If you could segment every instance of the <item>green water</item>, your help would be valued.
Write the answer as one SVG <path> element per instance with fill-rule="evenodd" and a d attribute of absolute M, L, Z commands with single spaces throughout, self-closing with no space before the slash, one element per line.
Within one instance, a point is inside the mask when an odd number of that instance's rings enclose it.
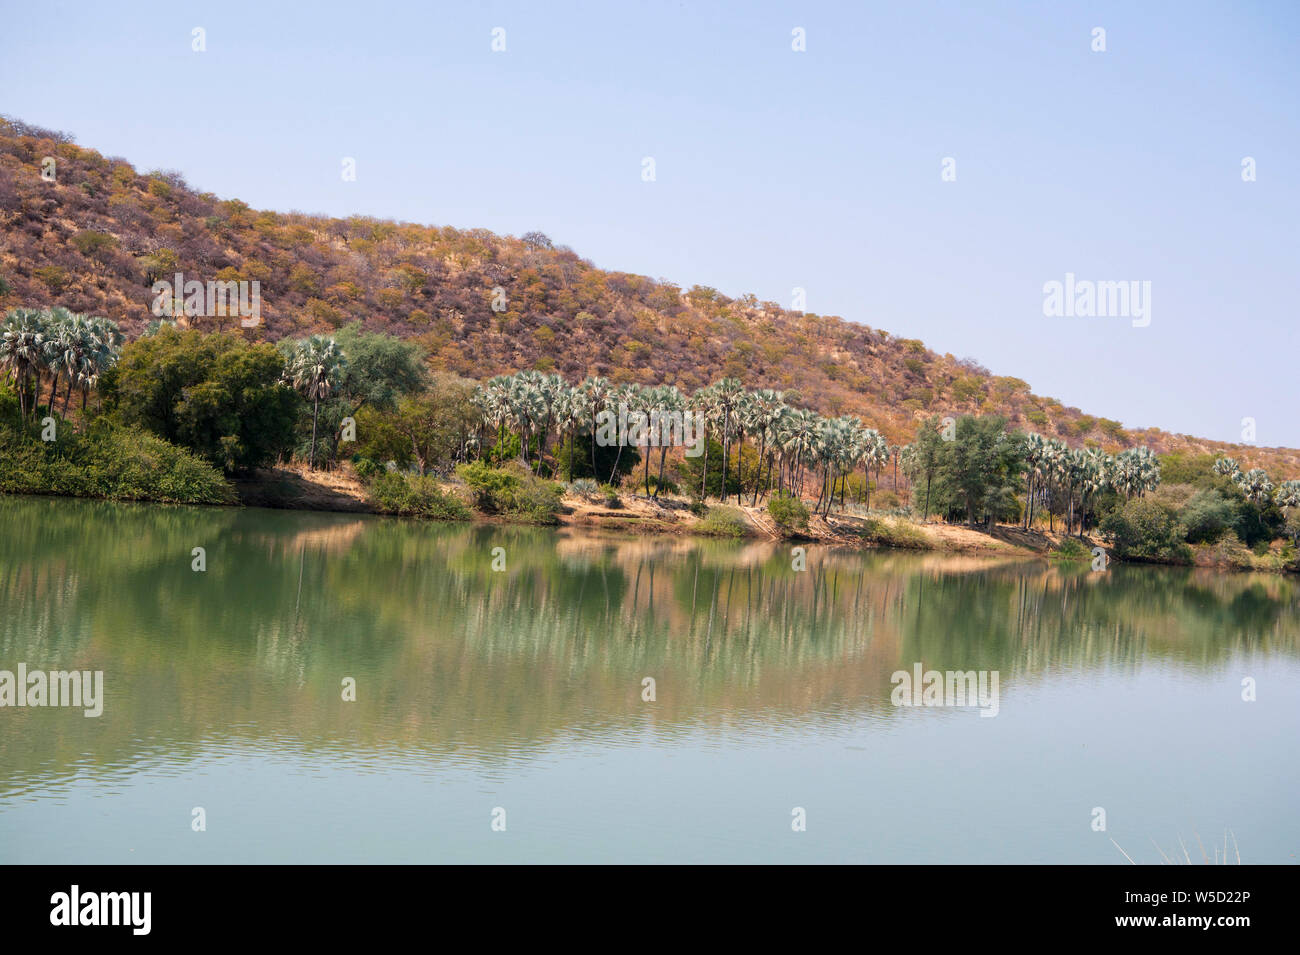
<path fill-rule="evenodd" d="M 1111 838 L 1141 863 L 1187 844 L 1195 862 L 1228 839 L 1246 862 L 1295 862 L 1300 839 L 1295 810 L 1300 789 L 1300 582 L 1286 578 L 1119 566 L 1098 574 L 1083 566 L 808 548 L 806 572 L 793 571 L 788 547 L 659 537 L 591 537 L 543 529 L 435 525 L 355 516 L 0 498 L 0 668 L 102 670 L 105 708 L 98 719 L 71 708 L 0 707 L 0 862 L 677 861 L 1051 862 L 1125 863 Z M 890 675 L 918 663 L 926 669 L 998 671 L 1000 708 L 993 719 L 970 707 L 894 707 Z M 192 570 L 193 548 L 206 548 L 206 572 Z M 1106 810 L 1106 831 L 1093 831 L 1094 806 Z M 192 830 L 193 808 L 205 810 L 206 831 Z M 355 702 L 342 699 L 346 678 L 356 681 Z M 805 811 L 806 831 L 792 829 L 795 808 Z M 505 809 L 505 831 L 491 828 L 496 808 Z M 655 700 L 643 700 L 644 678 L 654 679 Z M 1241 699 L 1248 677 L 1258 699 Z"/>

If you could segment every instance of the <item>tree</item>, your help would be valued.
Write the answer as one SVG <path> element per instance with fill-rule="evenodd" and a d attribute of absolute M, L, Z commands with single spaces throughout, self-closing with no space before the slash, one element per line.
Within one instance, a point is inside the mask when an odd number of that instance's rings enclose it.
<path fill-rule="evenodd" d="M 101 389 L 108 412 L 121 423 L 142 427 L 173 443 L 187 447 L 229 473 L 268 465 L 291 446 L 300 403 L 293 391 L 282 383 L 284 359 L 272 344 L 252 344 L 234 333 L 207 334 L 164 326 L 156 334 L 135 340 L 122 348 L 120 360 L 103 377 Z"/>
<path fill-rule="evenodd" d="M 349 414 L 354 415 L 364 406 L 373 406 L 383 410 L 393 409 L 401 397 L 421 392 L 427 381 L 423 351 L 419 346 L 387 334 L 363 332 L 360 322 L 354 322 L 339 330 L 334 338 L 338 351 L 347 358 L 339 380 L 337 392 L 340 398 L 350 403 Z"/>
<path fill-rule="evenodd" d="M 28 378 L 36 377 L 36 393 L 39 394 L 39 372 L 43 362 L 46 327 L 45 316 L 37 309 L 17 308 L 9 312 L 0 326 L 0 366 L 14 381 L 19 396 L 20 416 L 25 419 L 28 411 Z M 35 398 L 31 412 L 35 414 Z"/>
<path fill-rule="evenodd" d="M 1235 480 L 1245 497 L 1258 508 L 1262 509 L 1270 501 L 1274 487 L 1263 469 L 1256 468 L 1244 473 L 1239 472 Z"/>
<path fill-rule="evenodd" d="M 954 440 L 949 442 L 943 463 L 952 486 L 964 503 L 969 525 L 974 525 L 982 504 L 991 490 L 1013 478 L 1018 482 L 1020 469 L 1023 465 L 1018 443 L 1011 440 L 1004 430 L 1005 420 L 999 416 L 978 417 L 964 414 L 956 423 Z"/>
<path fill-rule="evenodd" d="M 903 469 L 914 486 L 924 481 L 925 493 L 923 509 L 923 520 L 928 520 L 932 482 L 939 471 L 944 459 L 946 445 L 942 438 L 938 416 L 932 416 L 918 428 L 915 440 L 907 446 Z"/>
<path fill-rule="evenodd" d="M 466 445 L 478 419 L 478 413 L 471 400 L 475 386 L 474 382 L 446 373 L 434 374 L 427 391 L 401 398 L 391 412 L 367 411 L 364 431 L 375 430 L 375 435 L 367 439 L 369 447 L 377 450 L 381 456 L 394 445 L 384 440 L 385 432 L 390 430 L 402 444 L 401 460 L 413 460 L 421 475 L 431 470 L 446 474 L 455 465 L 466 460 Z"/>
<path fill-rule="evenodd" d="M 330 396 L 344 378 L 347 368 L 347 360 L 334 339 L 327 339 L 321 336 L 312 336 L 293 345 L 290 352 L 286 373 L 294 388 L 308 400 L 312 402 L 313 420 L 309 468 L 315 471 L 316 463 L 317 428 L 320 402 Z"/>

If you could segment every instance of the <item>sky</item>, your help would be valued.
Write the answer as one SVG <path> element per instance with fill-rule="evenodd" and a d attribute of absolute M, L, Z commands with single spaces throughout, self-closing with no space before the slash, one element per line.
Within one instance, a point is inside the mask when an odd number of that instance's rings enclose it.
<path fill-rule="evenodd" d="M 380 217 L 518 235 L 538 229 L 599 266 L 791 305 L 802 288 L 807 310 L 867 324 L 1027 381 L 1036 392 L 1126 424 L 1237 442 L 1249 417 L 1259 445 L 1298 447 L 1296 299 L 1300 244 L 1300 3 L 814 3 L 555 2 L 247 2 L 7 3 L 0 35 L 0 113 L 75 134 L 76 141 L 144 169 L 178 169 L 192 186 L 263 209 Z M 1150 317 L 1045 315 L 1045 283 L 1148 281 Z M 341 176 L 344 157 L 355 160 L 355 182 Z M 1245 158 L 1254 160 L 1254 182 L 1242 179 Z"/>

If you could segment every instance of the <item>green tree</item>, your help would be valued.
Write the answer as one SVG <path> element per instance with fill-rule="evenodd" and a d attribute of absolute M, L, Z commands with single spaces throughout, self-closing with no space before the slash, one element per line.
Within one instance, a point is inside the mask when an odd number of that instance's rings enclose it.
<path fill-rule="evenodd" d="M 308 467 L 314 471 L 316 464 L 317 431 L 321 401 L 330 397 L 343 381 L 348 365 L 347 360 L 334 339 L 327 339 L 322 336 L 313 336 L 290 345 L 286 374 L 296 390 L 312 403 L 312 433 Z"/>
<path fill-rule="evenodd" d="M 279 352 L 271 344 L 252 344 L 235 334 L 205 334 L 164 326 L 155 334 L 126 344 L 116 365 L 105 374 L 102 385 L 106 407 L 113 416 L 125 424 L 140 426 L 175 444 L 189 448 L 227 473 L 265 466 L 290 447 L 300 401 L 281 381 L 285 364 Z"/>

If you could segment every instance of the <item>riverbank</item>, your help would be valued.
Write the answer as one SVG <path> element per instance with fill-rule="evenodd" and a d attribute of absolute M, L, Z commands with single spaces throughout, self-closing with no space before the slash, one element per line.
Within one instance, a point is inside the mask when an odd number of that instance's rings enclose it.
<path fill-rule="evenodd" d="M 901 517 L 882 515 L 861 516 L 850 513 L 811 516 L 807 528 L 791 534 L 784 533 L 769 516 L 766 506 L 734 505 L 719 505 L 742 516 L 744 527 L 743 537 L 858 548 L 888 548 L 997 556 L 1047 556 L 1066 539 L 1062 534 L 1003 525 L 988 528 L 912 521 Z M 365 485 L 345 468 L 332 471 L 310 471 L 301 467 L 280 467 L 258 471 L 233 483 L 243 506 L 362 513 L 381 513 L 369 500 Z M 632 534 L 671 534 L 712 536 L 687 498 L 668 496 L 655 499 L 633 494 L 620 495 L 616 508 L 601 498 L 597 500 L 565 493 L 557 517 L 558 526 Z M 501 518 L 475 513 L 475 521 L 500 522 Z M 1086 547 L 1103 546 L 1101 541 L 1085 538 Z"/>
<path fill-rule="evenodd" d="M 778 527 L 764 504 L 754 506 L 712 502 L 704 514 L 685 497 L 667 495 L 656 499 L 632 492 L 608 499 L 604 494 L 585 496 L 566 492 L 560 497 L 554 523 L 558 526 L 636 535 L 662 534 L 736 537 L 864 549 L 881 548 L 996 557 L 1035 557 L 1090 564 L 1096 547 L 1114 556 L 1112 543 L 1099 535 L 1068 535 L 1056 529 L 1003 524 L 969 526 L 939 522 L 920 522 L 898 515 L 833 511 L 827 516 L 811 515 L 806 527 L 793 532 Z M 371 503 L 365 484 L 346 466 L 331 472 L 309 471 L 299 466 L 268 469 L 234 483 L 242 503 L 252 506 L 331 511 L 383 513 Z M 1138 561 L 1230 571 L 1300 573 L 1300 565 L 1283 557 L 1280 543 L 1259 555 L 1229 536 L 1215 544 L 1189 547 L 1190 561 Z M 485 523 L 512 522 L 510 518 L 473 511 L 473 520 Z M 450 498 L 465 489 L 448 483 L 443 489 Z"/>
<path fill-rule="evenodd" d="M 566 492 L 560 496 L 552 524 L 560 527 L 634 535 L 720 536 L 861 549 L 877 548 L 1012 558 L 1048 558 L 1088 564 L 1096 547 L 1112 551 L 1110 542 L 1098 536 L 1079 537 L 1037 527 L 1029 531 L 1018 525 L 996 524 L 975 526 L 917 521 L 893 514 L 840 512 L 810 515 L 807 526 L 791 531 L 778 527 L 766 507 L 710 502 L 706 512 L 686 498 L 668 495 L 653 499 L 635 493 L 585 496 Z M 384 509 L 375 505 L 367 486 L 348 465 L 330 471 L 312 471 L 298 464 L 261 469 L 229 481 L 229 502 L 245 507 L 384 515 Z M 1156 563 L 1226 570 L 1298 573 L 1300 566 L 1284 558 L 1278 546 L 1258 555 L 1231 538 L 1190 549 L 1190 562 L 1150 561 Z M 76 493 L 67 496 L 177 503 L 136 490 L 127 494 Z M 476 523 L 536 523 L 465 508 L 464 512 Z M 442 487 L 448 498 L 463 498 L 465 488 L 447 483 Z M 17 493 L 43 493 L 38 488 L 2 488 Z"/>

